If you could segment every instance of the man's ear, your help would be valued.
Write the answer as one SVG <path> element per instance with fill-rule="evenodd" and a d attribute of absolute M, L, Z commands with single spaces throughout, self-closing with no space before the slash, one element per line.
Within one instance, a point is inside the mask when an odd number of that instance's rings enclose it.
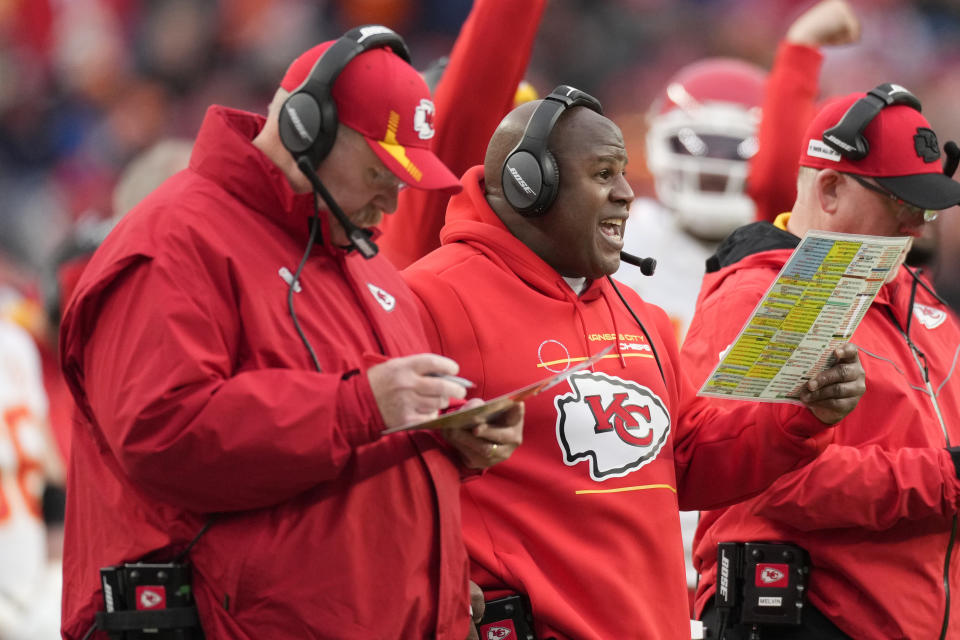
<path fill-rule="evenodd" d="M 844 181 L 842 174 L 832 169 L 825 169 L 818 172 L 815 178 L 814 184 L 819 206 L 823 212 L 832 215 L 836 213 L 839 207 L 839 194 L 845 185 L 843 185 Z"/>

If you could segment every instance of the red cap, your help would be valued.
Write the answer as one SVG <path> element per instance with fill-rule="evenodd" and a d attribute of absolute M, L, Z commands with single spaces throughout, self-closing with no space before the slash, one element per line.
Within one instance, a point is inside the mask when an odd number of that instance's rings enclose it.
<path fill-rule="evenodd" d="M 820 169 L 833 169 L 840 172 L 872 177 L 879 184 L 906 202 L 924 209 L 935 210 L 945 209 L 960 203 L 960 184 L 944 174 L 940 160 L 941 155 L 936 136 L 929 123 L 919 111 L 908 105 L 896 104 L 882 108 L 864 129 L 862 134 L 869 144 L 869 150 L 862 159 L 856 160 L 843 156 L 822 140 L 824 132 L 837 124 L 852 105 L 867 94 L 857 93 L 828 101 L 814 118 L 805 134 L 800 165 Z"/>
<path fill-rule="evenodd" d="M 434 135 L 434 106 L 427 84 L 415 69 L 388 48 L 374 48 L 358 55 L 349 62 L 335 80 L 332 93 L 340 123 L 362 134 L 369 145 L 388 169 L 407 186 L 425 190 L 442 190 L 454 193 L 462 189 L 461 183 L 430 149 L 430 142 Z M 334 42 L 330 41 L 313 47 L 298 57 L 289 67 L 281 83 L 283 89 L 292 92 L 303 83 L 319 58 Z"/>

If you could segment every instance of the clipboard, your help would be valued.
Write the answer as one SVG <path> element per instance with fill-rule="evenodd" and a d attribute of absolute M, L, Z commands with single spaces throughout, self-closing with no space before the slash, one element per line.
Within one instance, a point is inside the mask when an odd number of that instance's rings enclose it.
<path fill-rule="evenodd" d="M 536 395 L 560 383 L 576 372 L 591 366 L 608 354 L 613 348 L 612 343 L 599 352 L 559 373 L 546 377 L 468 409 L 459 409 L 427 421 L 394 427 L 383 431 L 383 435 L 411 429 L 455 429 L 472 427 L 500 414 L 526 398 Z"/>

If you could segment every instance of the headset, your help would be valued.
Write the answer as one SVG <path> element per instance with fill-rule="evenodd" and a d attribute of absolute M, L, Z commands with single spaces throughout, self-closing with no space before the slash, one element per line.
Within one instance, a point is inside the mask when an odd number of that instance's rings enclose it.
<path fill-rule="evenodd" d="M 884 107 L 896 105 L 905 105 L 921 112 L 921 103 L 911 92 L 900 85 L 891 83 L 884 83 L 872 89 L 864 96 L 851 105 L 837 124 L 825 131 L 822 137 L 822 141 L 845 157 L 855 161 L 863 159 L 869 153 L 869 144 L 862 132 Z"/>
<path fill-rule="evenodd" d="M 560 85 L 544 98 L 529 120 L 521 140 L 507 156 L 501 171 L 501 179 L 505 198 L 512 207 L 522 215 L 529 217 L 541 216 L 547 211 L 557 197 L 559 181 L 559 171 L 555 158 L 548 148 L 549 136 L 561 114 L 567 109 L 576 106 L 584 106 L 602 115 L 602 105 L 597 99 L 584 92 L 567 85 Z M 662 378 L 666 384 L 663 368 L 652 339 L 639 318 L 629 305 L 612 279 L 607 275 L 607 279 L 626 308 L 646 336 Z M 640 258 L 621 251 L 621 259 L 640 268 L 644 275 L 652 275 L 656 266 L 654 258 Z"/>
<path fill-rule="evenodd" d="M 320 180 L 316 173 L 317 168 L 334 146 L 339 124 L 336 105 L 332 95 L 333 86 L 337 78 L 351 60 L 360 54 L 375 48 L 389 48 L 406 62 L 410 63 L 410 53 L 402 38 L 389 28 L 379 25 L 366 25 L 352 29 L 339 38 L 319 58 L 304 81 L 285 100 L 278 117 L 279 133 L 282 143 L 296 161 L 297 166 L 312 185 L 314 192 L 314 215 L 311 221 L 309 238 L 302 258 L 289 284 L 287 302 L 293 324 L 316 369 L 322 371 L 318 357 L 302 329 L 295 313 L 293 296 L 299 284 L 299 278 L 315 241 L 319 227 L 319 208 L 317 196 L 322 197 L 347 234 L 351 244 L 367 260 L 377 255 L 379 249 L 372 240 L 369 230 L 360 228 L 353 224 Z"/>
<path fill-rule="evenodd" d="M 584 106 L 602 115 L 602 106 L 597 99 L 584 92 L 567 85 L 560 85 L 544 98 L 529 120 L 521 140 L 507 156 L 503 164 L 501 175 L 504 196 L 509 204 L 519 213 L 528 217 L 542 216 L 556 199 L 559 183 L 559 172 L 555 158 L 548 148 L 549 136 L 561 114 L 567 109 L 577 106 Z"/>
<path fill-rule="evenodd" d="M 337 78 L 351 60 L 360 54 L 375 48 L 389 48 L 408 63 L 411 59 L 409 51 L 403 39 L 394 31 L 381 25 L 366 25 L 352 29 L 339 38 L 317 60 L 307 77 L 286 99 L 279 113 L 279 133 L 285 147 L 299 163 L 305 158 L 313 172 L 329 153 L 335 143 L 338 124 L 337 108 L 332 95 L 333 86 Z"/>

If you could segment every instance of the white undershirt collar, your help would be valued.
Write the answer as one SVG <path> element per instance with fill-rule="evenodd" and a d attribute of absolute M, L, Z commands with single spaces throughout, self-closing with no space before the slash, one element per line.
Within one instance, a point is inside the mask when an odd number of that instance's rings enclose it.
<path fill-rule="evenodd" d="M 563 279 L 578 296 L 582 293 L 585 288 L 587 288 L 587 279 L 584 277 L 575 278 L 567 277 L 563 277 Z"/>

